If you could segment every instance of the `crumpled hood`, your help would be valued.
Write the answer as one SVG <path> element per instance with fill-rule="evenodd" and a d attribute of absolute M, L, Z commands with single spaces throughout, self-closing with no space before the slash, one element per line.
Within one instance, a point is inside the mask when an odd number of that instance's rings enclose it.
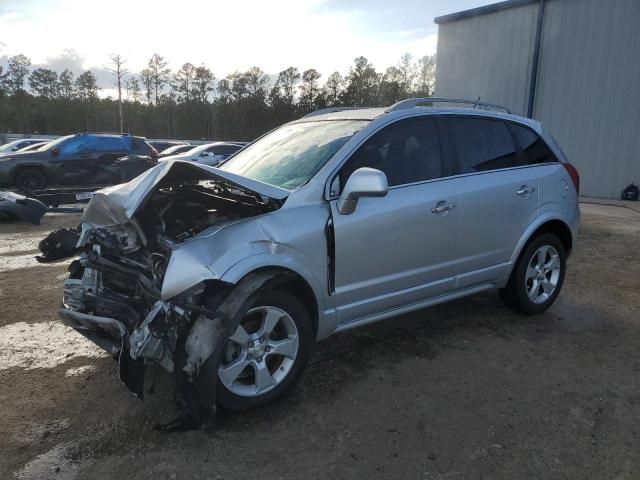
<path fill-rule="evenodd" d="M 169 160 L 160 163 L 127 183 L 105 188 L 96 192 L 85 210 L 82 218 L 83 222 L 93 226 L 103 226 L 123 224 L 131 220 L 143 203 L 155 190 L 161 181 L 165 179 L 170 180 L 172 176 L 186 180 L 208 179 L 213 180 L 217 179 L 245 190 L 253 192 L 261 196 L 280 201 L 286 199 L 290 191 L 225 171 L 218 168 L 197 163 L 173 160 Z"/>

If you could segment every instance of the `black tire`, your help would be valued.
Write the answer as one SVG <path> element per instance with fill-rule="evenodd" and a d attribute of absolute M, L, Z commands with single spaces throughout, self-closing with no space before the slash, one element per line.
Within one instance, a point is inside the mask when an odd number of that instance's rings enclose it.
<path fill-rule="evenodd" d="M 242 315 L 244 317 L 246 313 L 253 308 L 261 306 L 273 306 L 285 311 L 292 318 L 298 332 L 299 342 L 297 354 L 293 364 L 285 378 L 274 388 L 259 396 L 243 396 L 235 394 L 224 385 L 217 375 L 216 402 L 219 407 L 232 412 L 242 412 L 263 406 L 281 397 L 297 382 L 303 371 L 313 346 L 313 331 L 309 313 L 298 299 L 286 291 L 277 289 L 260 293 Z"/>
<path fill-rule="evenodd" d="M 512 272 L 508 282 L 505 288 L 499 290 L 499 294 L 505 305 L 522 313 L 529 315 L 541 313 L 548 309 L 555 301 L 562 288 L 566 270 L 566 253 L 563 245 L 559 238 L 552 234 L 543 234 L 532 239 L 522 252 Z M 537 303 L 531 300 L 527 292 L 526 273 L 531 262 L 534 261 L 534 254 L 544 245 L 552 247 L 558 253 L 560 269 L 556 284 L 552 293 L 542 303 Z"/>
<path fill-rule="evenodd" d="M 15 179 L 15 185 L 22 190 L 29 190 L 31 191 L 44 189 L 47 184 L 47 179 L 43 172 L 37 169 L 32 168 L 28 168 L 19 171 Z"/>

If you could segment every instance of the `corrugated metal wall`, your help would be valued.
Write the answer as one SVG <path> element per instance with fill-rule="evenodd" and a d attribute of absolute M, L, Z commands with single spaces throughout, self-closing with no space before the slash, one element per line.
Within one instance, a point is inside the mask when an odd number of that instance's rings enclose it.
<path fill-rule="evenodd" d="M 435 90 L 437 96 L 469 98 L 476 99 L 480 96 L 486 101 L 499 103 L 509 107 L 515 113 L 523 114 L 526 110 L 531 59 L 533 51 L 537 18 L 537 5 L 529 5 L 515 8 L 440 25 L 438 34 L 436 83 Z"/>
<path fill-rule="evenodd" d="M 640 182 L 640 0 L 547 0 L 546 4 L 534 115 L 557 139 L 571 160 L 580 170 L 583 195 L 613 198 L 619 197 L 621 191 L 630 181 Z M 439 25 L 436 91 L 437 96 L 477 98 L 510 106 L 517 113 L 525 113 L 529 87 L 529 76 L 538 6 L 533 4 Z"/>
<path fill-rule="evenodd" d="M 534 114 L 557 139 L 571 160 L 580 170 L 583 195 L 618 198 L 622 189 L 632 181 L 640 183 L 640 0 L 551 0 L 546 5 L 541 49 L 540 66 Z"/>

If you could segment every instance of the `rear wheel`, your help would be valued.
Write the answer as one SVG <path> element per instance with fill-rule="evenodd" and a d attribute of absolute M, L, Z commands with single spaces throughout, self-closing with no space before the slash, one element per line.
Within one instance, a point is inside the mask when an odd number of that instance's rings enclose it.
<path fill-rule="evenodd" d="M 227 341 L 218 371 L 217 404 L 226 409 L 232 411 L 242 411 L 261 406 L 279 397 L 295 384 L 305 365 L 313 343 L 311 323 L 308 313 L 298 299 L 284 291 L 276 290 L 259 295 L 252 305 L 245 313 L 236 331 Z"/>
<path fill-rule="evenodd" d="M 44 188 L 47 183 L 46 176 L 39 170 L 31 168 L 21 170 L 16 176 L 15 181 L 16 186 L 20 189 L 25 190 L 39 190 Z"/>
<path fill-rule="evenodd" d="M 559 238 L 552 234 L 543 234 L 531 241 L 519 258 L 506 287 L 500 290 L 500 295 L 506 305 L 526 314 L 534 314 L 543 312 L 552 305 L 561 290 L 566 270 L 566 253 L 563 245 Z"/>

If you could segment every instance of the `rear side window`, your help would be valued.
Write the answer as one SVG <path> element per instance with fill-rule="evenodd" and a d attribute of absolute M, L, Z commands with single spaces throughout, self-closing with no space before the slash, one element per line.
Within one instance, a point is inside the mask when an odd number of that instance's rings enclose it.
<path fill-rule="evenodd" d="M 120 137 L 95 137 L 92 142 L 97 152 L 119 153 L 128 151 L 128 144 L 124 138 Z"/>
<path fill-rule="evenodd" d="M 81 153 L 88 153 L 95 150 L 94 145 L 91 138 L 87 136 L 77 136 L 67 140 L 60 144 L 59 148 L 61 156 L 66 157 L 75 155 Z"/>
<path fill-rule="evenodd" d="M 520 166 L 516 149 L 511 133 L 505 123 L 501 121 L 476 118 L 447 118 L 447 123 L 452 145 L 457 157 L 457 164 L 456 173 L 461 174 L 478 172 Z"/>
<path fill-rule="evenodd" d="M 511 128 L 525 156 L 527 164 L 537 164 L 558 161 L 554 154 L 541 138 L 534 132 L 528 128 L 519 125 L 511 124 Z"/>
<path fill-rule="evenodd" d="M 375 134 L 360 147 L 344 166 L 340 173 L 340 184 L 345 185 L 350 175 L 360 167 L 370 167 L 383 171 L 387 177 L 389 186 L 393 186 L 440 178 L 443 174 L 443 168 L 438 131 L 433 118 L 417 118 L 398 122 L 384 128 Z"/>

